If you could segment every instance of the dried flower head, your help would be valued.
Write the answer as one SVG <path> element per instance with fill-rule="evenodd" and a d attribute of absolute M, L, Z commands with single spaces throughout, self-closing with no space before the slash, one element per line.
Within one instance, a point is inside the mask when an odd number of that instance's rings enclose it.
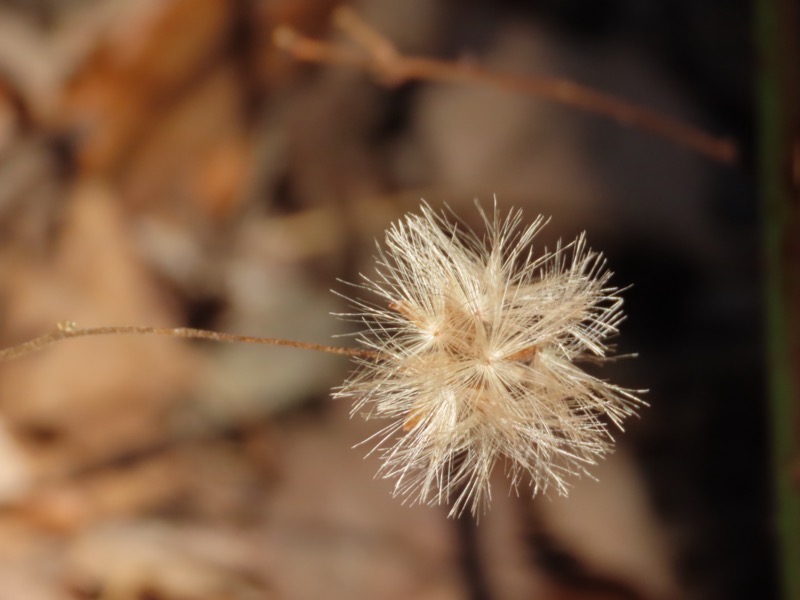
<path fill-rule="evenodd" d="M 372 439 L 383 460 L 382 475 L 396 479 L 395 493 L 417 502 L 452 503 L 451 516 L 468 508 L 476 514 L 490 498 L 490 474 L 499 462 L 505 466 L 514 489 L 529 476 L 534 495 L 551 487 L 566 494 L 568 478 L 595 463 L 612 445 L 607 420 L 621 428 L 623 419 L 632 414 L 641 401 L 630 391 L 594 377 L 575 364 L 583 358 L 605 359 L 607 340 L 622 319 L 622 301 L 600 254 L 587 249 L 583 234 L 572 243 L 535 257 L 532 243 L 546 221 L 541 217 L 523 227 L 521 210 L 500 217 L 496 204 L 491 217 L 479 208 L 487 229 L 483 237 L 423 204 L 420 215 L 410 214 L 387 230 L 385 249 L 378 247 L 377 278 L 363 277 L 360 287 L 380 296 L 381 304 L 355 300 L 356 312 L 345 315 L 367 325 L 358 335 L 361 343 L 376 353 L 377 359 L 358 359 L 359 366 L 335 396 L 357 399 L 353 410 L 392 421 Z"/>

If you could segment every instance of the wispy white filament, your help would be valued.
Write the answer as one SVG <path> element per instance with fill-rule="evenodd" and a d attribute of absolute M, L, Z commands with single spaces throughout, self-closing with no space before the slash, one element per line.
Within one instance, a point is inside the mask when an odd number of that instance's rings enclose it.
<path fill-rule="evenodd" d="M 481 236 L 423 204 L 419 215 L 410 214 L 387 230 L 385 247 L 378 247 L 377 277 L 363 277 L 358 287 L 377 295 L 379 301 L 354 300 L 355 312 L 345 315 L 367 326 L 358 336 L 361 343 L 378 354 L 378 360 L 358 359 L 358 367 L 335 396 L 355 399 L 354 411 L 390 421 L 371 441 L 383 459 L 381 474 L 396 480 L 395 493 L 413 501 L 451 504 L 451 516 L 468 509 L 477 514 L 490 500 L 490 474 L 498 463 L 505 468 L 514 487 L 529 481 L 534 494 L 552 488 L 566 494 L 569 477 L 582 473 L 612 448 L 609 421 L 621 429 L 623 419 L 633 413 L 640 401 L 632 392 L 591 376 L 574 363 L 583 357 L 606 358 L 606 341 L 622 319 L 622 301 L 600 254 L 587 249 L 583 234 L 568 245 L 534 255 L 534 239 L 546 221 L 541 217 L 524 227 L 520 210 L 501 217 L 496 206 L 490 216 L 479 208 L 487 231 Z"/>

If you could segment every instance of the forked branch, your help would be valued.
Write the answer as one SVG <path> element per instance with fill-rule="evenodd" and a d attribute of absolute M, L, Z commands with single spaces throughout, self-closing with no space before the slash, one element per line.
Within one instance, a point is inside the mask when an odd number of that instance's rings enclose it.
<path fill-rule="evenodd" d="M 495 72 L 467 62 L 453 62 L 423 57 L 402 55 L 393 44 L 362 19 L 350 7 L 341 7 L 334 12 L 333 21 L 358 47 L 354 48 L 306 37 L 287 26 L 279 26 L 273 33 L 273 42 L 300 61 L 355 67 L 370 72 L 387 85 L 394 86 L 413 80 L 482 85 L 544 99 L 608 118 L 622 125 L 642 130 L 692 150 L 720 163 L 733 164 L 737 159 L 737 146 L 733 140 L 717 137 L 684 122 L 601 91 L 564 79 L 531 75 L 517 75 Z"/>

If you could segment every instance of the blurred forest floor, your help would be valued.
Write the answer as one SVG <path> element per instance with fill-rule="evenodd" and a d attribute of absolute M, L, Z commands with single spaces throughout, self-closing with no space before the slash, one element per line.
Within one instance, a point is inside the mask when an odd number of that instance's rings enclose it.
<path fill-rule="evenodd" d="M 744 598 L 770 587 L 761 465 L 754 277 L 752 209 L 746 173 L 718 165 L 661 139 L 565 108 L 485 87 L 413 82 L 389 89 L 358 70 L 301 64 L 273 46 L 271 32 L 281 25 L 327 40 L 335 0 L 22 0 L 0 4 L 0 346 L 19 343 L 70 319 L 83 327 L 110 325 L 193 326 L 326 343 L 349 327 L 330 315 L 346 307 L 330 290 L 369 271 L 373 244 L 390 222 L 426 199 L 475 222 L 474 198 L 553 216 L 545 240 L 587 231 L 593 247 L 608 251 L 617 286 L 632 284 L 630 324 L 623 327 L 620 351 L 642 351 L 643 359 L 616 363 L 610 376 L 633 388 L 651 388 L 651 406 L 592 480 L 577 481 L 569 499 L 513 498 L 499 472 L 491 509 L 478 525 L 446 519 L 444 508 L 406 507 L 391 497 L 391 482 L 373 478 L 379 464 L 360 443 L 381 425 L 348 417 L 349 407 L 330 401 L 329 392 L 347 374 L 347 359 L 292 350 L 187 343 L 172 339 L 123 337 L 72 341 L 0 366 L 0 600 L 243 600 L 259 598 L 484 598 L 613 599 Z M 548 19 L 521 18 L 515 4 L 370 1 L 359 4 L 360 13 L 405 52 L 454 58 L 467 54 L 492 69 L 569 77 L 713 130 L 748 138 L 736 120 L 746 101 L 717 115 L 634 38 L 566 33 Z M 738 15 L 719 6 L 731 34 L 710 40 L 712 64 L 740 39 Z M 734 99 L 746 95 L 737 74 L 723 72 L 705 84 Z M 744 560 L 759 547 L 762 559 Z"/>

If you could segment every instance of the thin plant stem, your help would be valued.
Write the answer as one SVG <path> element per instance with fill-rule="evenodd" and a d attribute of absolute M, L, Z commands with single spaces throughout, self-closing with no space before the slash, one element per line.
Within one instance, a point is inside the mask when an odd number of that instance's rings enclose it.
<path fill-rule="evenodd" d="M 516 75 L 489 70 L 469 62 L 452 62 L 425 57 L 405 56 L 398 52 L 390 42 L 357 15 L 351 8 L 341 7 L 334 12 L 334 23 L 360 47 L 354 48 L 309 38 L 286 26 L 279 26 L 273 33 L 273 42 L 297 60 L 352 67 L 371 72 L 388 85 L 397 85 L 414 80 L 483 85 L 510 92 L 524 94 L 554 102 L 611 119 L 621 125 L 636 128 L 690 149 L 722 164 L 734 164 L 737 160 L 737 146 L 733 140 L 717 137 L 681 121 L 601 91 L 564 79 L 530 75 Z"/>
<path fill-rule="evenodd" d="M 760 138 L 759 158 L 767 352 L 766 372 L 768 380 L 774 486 L 775 528 L 782 597 L 794 600 L 800 599 L 800 377 L 797 372 L 800 361 L 800 171 L 798 134 L 800 130 L 800 93 L 796 79 L 798 70 L 796 10 L 792 2 L 781 0 L 758 0 L 756 4 L 756 35 L 759 52 L 758 71 Z"/>
<path fill-rule="evenodd" d="M 164 336 L 213 341 L 217 342 L 257 344 L 288 347 L 370 360 L 379 360 L 380 356 L 377 352 L 366 349 L 358 349 L 303 342 L 279 338 L 272 338 L 232 334 L 193 328 L 169 328 L 138 326 L 110 326 L 87 328 L 79 328 L 72 322 L 63 322 L 53 331 L 28 341 L 0 350 L 0 361 L 16 358 L 38 351 L 64 340 L 85 337 L 116 335 L 147 335 Z"/>

